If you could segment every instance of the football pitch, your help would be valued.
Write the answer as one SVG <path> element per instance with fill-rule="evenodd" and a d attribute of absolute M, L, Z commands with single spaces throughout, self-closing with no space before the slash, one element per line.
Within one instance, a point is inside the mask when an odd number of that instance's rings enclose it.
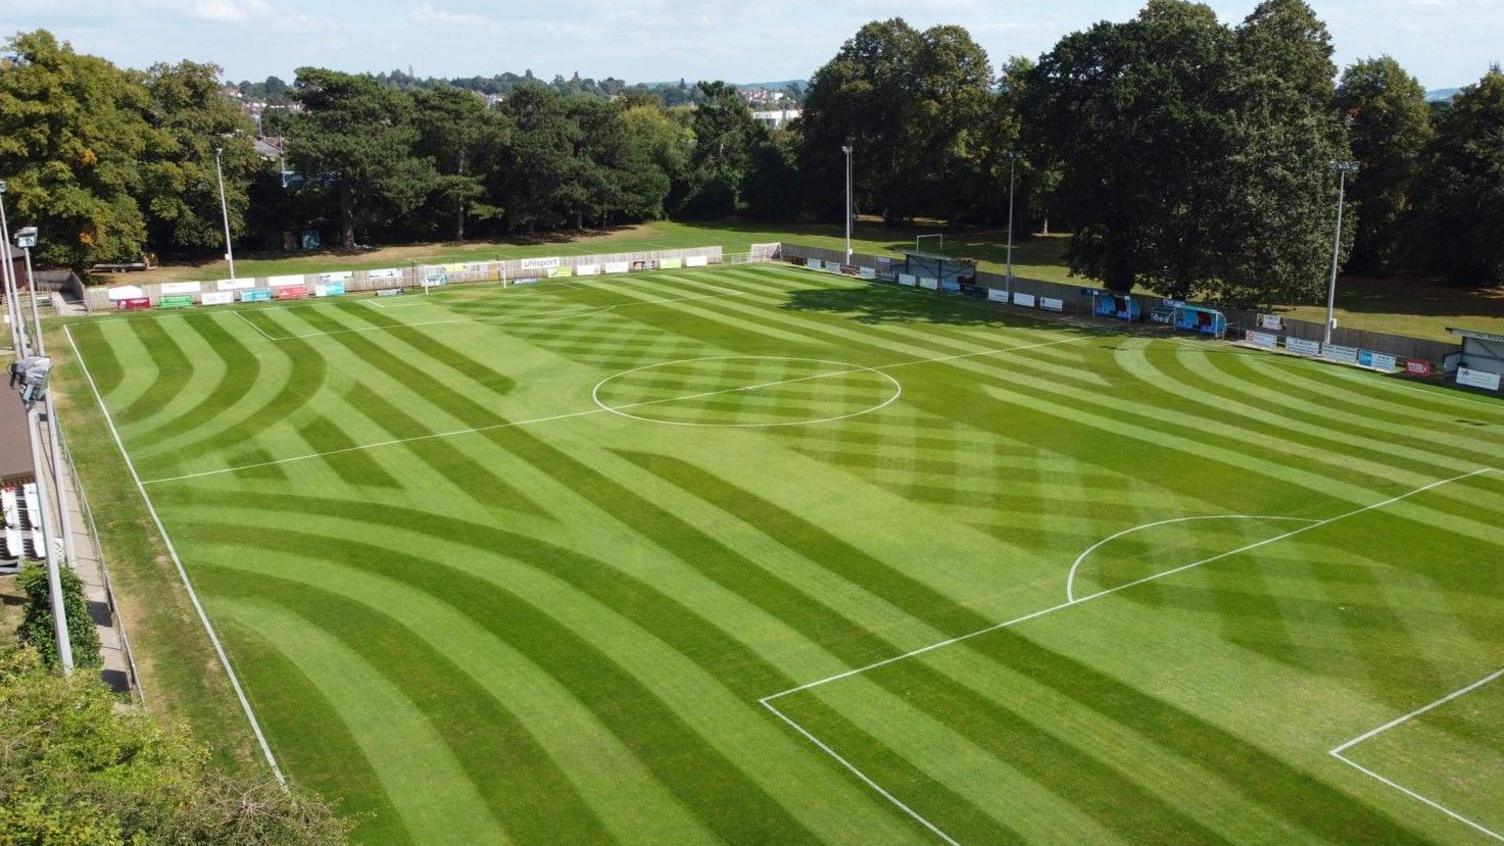
<path fill-rule="evenodd" d="M 338 798 L 365 844 L 536 843 L 1483 843 L 1504 840 L 1504 479 L 1504 403 L 1330 365 L 1151 332 L 1003 311 L 974 302 L 783 267 L 749 266 L 368 298 L 113 316 L 70 322 L 67 331 L 138 478 L 220 638 L 274 759 L 291 778 Z"/>

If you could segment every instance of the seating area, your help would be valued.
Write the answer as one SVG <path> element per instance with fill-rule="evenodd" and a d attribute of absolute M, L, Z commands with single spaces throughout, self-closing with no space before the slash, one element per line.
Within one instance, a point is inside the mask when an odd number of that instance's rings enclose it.
<path fill-rule="evenodd" d="M 4 525 L 3 548 L 0 552 L 0 560 L 43 559 L 46 552 L 41 527 L 41 504 L 35 483 L 28 483 L 20 486 L 8 485 L 0 489 L 0 506 L 3 510 Z"/>

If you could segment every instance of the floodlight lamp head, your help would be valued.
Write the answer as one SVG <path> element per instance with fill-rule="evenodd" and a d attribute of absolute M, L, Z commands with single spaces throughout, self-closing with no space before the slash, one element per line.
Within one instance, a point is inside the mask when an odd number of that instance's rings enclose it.
<path fill-rule="evenodd" d="M 38 238 L 38 229 L 34 226 L 26 226 L 17 230 L 15 234 L 15 241 L 18 248 L 25 249 L 29 249 L 36 246 Z"/>
<path fill-rule="evenodd" d="M 1331 166 L 1334 171 L 1341 173 L 1356 173 L 1359 169 L 1359 163 L 1352 161 L 1334 161 Z"/>
<path fill-rule="evenodd" d="M 0 194 L 6 193 L 7 184 L 6 180 L 0 180 Z"/>

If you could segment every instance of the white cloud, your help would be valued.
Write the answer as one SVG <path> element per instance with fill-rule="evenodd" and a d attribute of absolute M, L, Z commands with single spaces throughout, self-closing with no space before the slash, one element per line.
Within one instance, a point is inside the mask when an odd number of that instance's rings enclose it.
<path fill-rule="evenodd" d="M 435 8 L 431 3 L 424 3 L 411 13 L 414 20 L 421 23 L 432 23 L 452 25 L 478 25 L 491 23 L 489 19 L 482 15 L 476 13 L 455 11 Z"/>
<path fill-rule="evenodd" d="M 271 14 L 270 5 L 264 0 L 195 0 L 189 11 L 191 16 L 204 20 L 236 23 L 245 21 L 255 16 Z"/>

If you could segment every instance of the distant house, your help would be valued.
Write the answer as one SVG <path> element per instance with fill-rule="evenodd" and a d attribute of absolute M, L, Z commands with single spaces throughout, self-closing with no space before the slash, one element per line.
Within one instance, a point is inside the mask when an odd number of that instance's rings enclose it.
<path fill-rule="evenodd" d="M 800 109 L 785 108 L 780 110 L 754 111 L 752 115 L 755 121 L 773 129 L 782 128 L 802 114 Z"/>
<path fill-rule="evenodd" d="M 253 143 L 256 153 L 266 160 L 273 161 L 281 160 L 283 153 L 284 138 L 279 136 L 267 136 L 254 139 Z"/>

